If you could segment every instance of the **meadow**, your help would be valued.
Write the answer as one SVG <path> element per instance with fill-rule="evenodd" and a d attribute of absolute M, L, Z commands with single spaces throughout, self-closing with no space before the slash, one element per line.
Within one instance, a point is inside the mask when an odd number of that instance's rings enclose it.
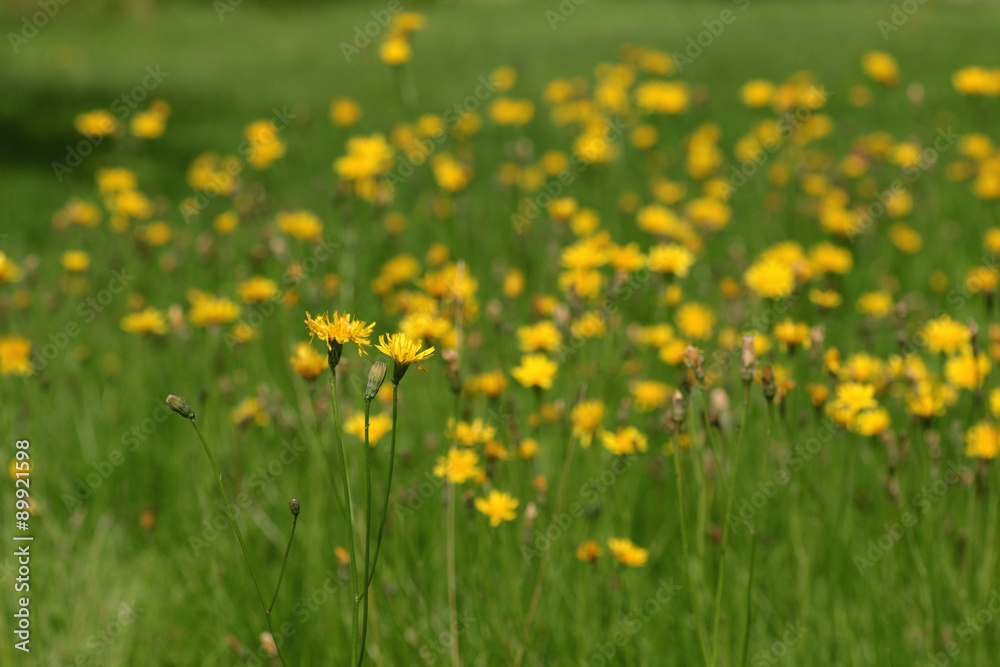
<path fill-rule="evenodd" d="M 993 665 L 1000 651 L 1000 504 L 997 286 L 1000 282 L 1000 152 L 995 129 L 1000 93 L 995 3 L 783 1 L 356 2 L 279 7 L 221 0 L 213 3 L 14 3 L 0 10 L 0 127 L 0 460 L 5 464 L 0 525 L 0 665 L 101 665 Z"/>

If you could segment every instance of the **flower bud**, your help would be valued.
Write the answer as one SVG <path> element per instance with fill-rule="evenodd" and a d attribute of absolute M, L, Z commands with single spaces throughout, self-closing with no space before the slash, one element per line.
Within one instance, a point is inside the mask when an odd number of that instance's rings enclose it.
<path fill-rule="evenodd" d="M 764 365 L 761 370 L 761 379 L 764 395 L 768 402 L 771 403 L 776 395 L 776 384 L 773 369 L 771 365 Z"/>
<path fill-rule="evenodd" d="M 387 371 L 386 364 L 380 361 L 375 361 L 371 367 L 368 376 L 367 386 L 364 395 L 365 401 L 371 401 L 378 393 L 384 381 Z"/>
<path fill-rule="evenodd" d="M 297 517 L 300 512 L 300 501 L 296 498 L 292 498 L 289 503 L 290 510 L 293 516 L 293 517 Z"/>
<path fill-rule="evenodd" d="M 683 356 L 685 365 L 692 371 L 699 384 L 703 383 L 704 379 L 703 360 L 702 351 L 694 346 L 688 345 L 684 352 Z"/>
<path fill-rule="evenodd" d="M 755 373 L 757 361 L 754 346 L 754 335 L 744 335 L 742 341 L 742 364 L 741 377 L 744 382 L 748 383 L 752 380 Z"/>
<path fill-rule="evenodd" d="M 192 420 L 195 420 L 195 413 L 186 400 L 179 396 L 171 393 L 166 399 L 166 403 L 171 410 L 185 418 Z"/>

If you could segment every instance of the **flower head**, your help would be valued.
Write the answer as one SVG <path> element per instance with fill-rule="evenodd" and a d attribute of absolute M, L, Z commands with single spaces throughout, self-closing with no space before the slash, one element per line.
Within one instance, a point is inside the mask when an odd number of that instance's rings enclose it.
<path fill-rule="evenodd" d="M 339 361 L 343 345 L 349 342 L 357 344 L 358 354 L 367 353 L 364 348 L 370 346 L 369 338 L 375 325 L 374 321 L 370 326 L 364 321 L 355 319 L 348 313 L 341 314 L 335 311 L 332 316 L 325 314 L 313 318 L 307 311 L 307 317 L 305 321 L 312 335 L 320 338 L 327 344 L 330 367 L 335 367 Z"/>
<path fill-rule="evenodd" d="M 543 389 L 550 388 L 557 369 L 557 364 L 542 354 L 529 354 L 522 357 L 520 365 L 512 369 L 512 374 L 519 383 L 526 387 L 535 387 Z"/>
<path fill-rule="evenodd" d="M 26 338 L 15 336 L 0 339 L 0 374 L 32 375 L 34 368 L 31 358 L 31 342 Z"/>
<path fill-rule="evenodd" d="M 648 551 L 637 546 L 631 540 L 622 538 L 612 538 L 608 540 L 608 546 L 610 551 L 622 564 L 633 567 L 639 567 L 645 564 L 648 559 Z"/>
<path fill-rule="evenodd" d="M 416 363 L 420 370 L 427 370 L 419 363 L 431 357 L 436 348 L 430 347 L 421 351 L 422 341 L 412 339 L 404 333 L 398 333 L 379 337 L 379 341 L 376 347 L 385 354 L 392 358 L 394 363 L 393 374 L 393 384 L 398 385 L 410 365 Z"/>
<path fill-rule="evenodd" d="M 476 509 L 489 517 L 491 526 L 499 526 L 502 521 L 511 521 L 515 519 L 516 515 L 514 511 L 517 508 L 519 501 L 506 492 L 500 492 L 493 488 L 486 498 L 475 498 L 475 505 Z"/>

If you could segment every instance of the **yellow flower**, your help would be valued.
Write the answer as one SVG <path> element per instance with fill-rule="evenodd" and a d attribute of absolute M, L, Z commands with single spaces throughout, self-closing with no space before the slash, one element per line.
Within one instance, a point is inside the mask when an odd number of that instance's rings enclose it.
<path fill-rule="evenodd" d="M 893 304 L 892 296 L 888 293 L 883 291 L 863 293 L 857 302 L 857 307 L 860 312 L 876 318 L 881 318 L 891 312 Z"/>
<path fill-rule="evenodd" d="M 0 251 L 0 284 L 7 282 L 8 283 L 18 282 L 21 278 L 22 274 L 22 270 L 18 265 L 8 258 L 6 254 Z"/>
<path fill-rule="evenodd" d="M 190 290 L 188 297 L 192 305 L 189 315 L 190 322 L 197 326 L 204 326 L 226 324 L 236 319 L 239 315 L 240 310 L 237 304 L 228 299 L 201 292 L 196 290 Z"/>
<path fill-rule="evenodd" d="M 270 300 L 274 298 L 278 291 L 277 285 L 273 280 L 260 276 L 255 276 L 240 283 L 237 288 L 237 293 L 244 302 L 251 304 L 258 303 Z"/>
<path fill-rule="evenodd" d="M 966 456 L 984 459 L 994 459 L 1000 452 L 1000 434 L 994 424 L 984 421 L 973 426 L 966 432 Z"/>
<path fill-rule="evenodd" d="M 774 96 L 775 90 L 775 86 L 771 81 L 758 79 L 749 81 L 742 86 L 740 90 L 740 99 L 743 104 L 751 108 L 762 108 L 768 106 L 771 102 Z"/>
<path fill-rule="evenodd" d="M 519 383 L 526 387 L 535 387 L 543 389 L 550 388 L 557 370 L 557 364 L 542 354 L 529 354 L 522 357 L 520 365 L 512 369 L 512 374 Z"/>
<path fill-rule="evenodd" d="M 681 81 L 669 81 L 655 80 L 643 83 L 638 86 L 635 92 L 636 103 L 640 108 L 648 113 L 673 114 L 683 113 L 688 108 L 690 97 L 688 83 Z"/>
<path fill-rule="evenodd" d="M 686 248 L 678 244 L 660 244 L 649 249 L 648 265 L 651 270 L 663 273 L 671 273 L 682 278 L 687 276 L 690 268 L 694 261 L 694 255 Z"/>
<path fill-rule="evenodd" d="M 327 314 L 320 315 L 314 318 L 307 312 L 307 317 L 305 321 L 312 335 L 318 337 L 327 344 L 328 349 L 334 358 L 334 366 L 339 360 L 342 347 L 345 343 L 356 343 L 359 355 L 368 353 L 364 348 L 371 346 L 369 338 L 375 325 L 375 321 L 369 325 L 365 322 L 354 318 L 351 314 L 346 313 L 342 315 L 336 310 L 332 317 Z"/>
<path fill-rule="evenodd" d="M 618 538 L 612 538 L 608 540 L 608 547 L 613 556 L 623 564 L 627 566 L 635 567 L 639 567 L 647 563 L 648 557 L 648 551 L 637 546 L 630 539 Z"/>
<path fill-rule="evenodd" d="M 587 401 L 582 401 L 575 406 L 570 414 L 573 425 L 572 436 L 580 439 L 580 444 L 585 448 L 590 446 L 594 434 L 600 426 L 604 416 L 605 410 L 604 404 L 601 400 L 596 399 Z"/>
<path fill-rule="evenodd" d="M 374 447 L 379 440 L 387 433 L 391 431 L 392 424 L 391 419 L 387 414 L 379 414 L 378 415 L 370 416 L 368 434 L 370 447 Z M 364 440 L 365 433 L 363 412 L 357 412 L 344 422 L 344 431 L 355 436 L 360 440 Z"/>
<path fill-rule="evenodd" d="M 447 457 L 439 457 L 433 471 L 435 476 L 445 478 L 448 483 L 460 484 L 466 481 L 480 476 L 482 471 L 477 467 L 478 461 L 478 456 L 473 450 L 464 448 L 460 449 L 453 448 L 448 451 Z"/>
<path fill-rule="evenodd" d="M 321 237 L 323 230 L 322 224 L 316 215 L 308 211 L 301 210 L 277 213 L 276 221 L 280 230 L 284 233 L 304 241 L 316 241 Z"/>
<path fill-rule="evenodd" d="M 842 297 L 838 292 L 831 290 L 822 290 L 814 288 L 809 291 L 809 300 L 821 308 L 828 309 L 837 308 L 842 302 Z"/>
<path fill-rule="evenodd" d="M 783 321 L 775 324 L 774 329 L 774 337 L 778 340 L 792 352 L 796 347 L 801 346 L 805 349 L 809 349 L 811 345 L 810 332 L 808 324 L 804 322 L 794 322 L 789 317 Z"/>
<path fill-rule="evenodd" d="M 244 426 L 248 424 L 252 421 L 259 426 L 266 426 L 270 421 L 270 416 L 262 407 L 259 400 L 255 397 L 248 397 L 241 402 L 231 413 L 231 420 L 238 426 Z"/>
<path fill-rule="evenodd" d="M 945 364 L 945 376 L 948 382 L 959 388 L 971 390 L 982 387 L 986 376 L 990 372 L 992 364 L 985 353 L 979 353 L 978 358 L 974 358 L 971 351 L 949 358 Z"/>
<path fill-rule="evenodd" d="M 368 137 L 360 136 L 350 138 L 347 142 L 347 154 L 337 159 L 334 163 L 334 170 L 343 179 L 350 181 L 363 181 L 388 172 L 394 164 L 394 154 L 393 149 L 386 140 L 384 134 L 374 134 Z"/>
<path fill-rule="evenodd" d="M 617 432 L 604 431 L 601 434 L 602 445 L 611 452 L 616 455 L 634 454 L 648 449 L 648 438 L 634 426 L 621 427 Z"/>
<path fill-rule="evenodd" d="M 419 340 L 413 340 L 404 333 L 398 333 L 380 337 L 376 348 L 393 359 L 394 364 L 393 377 L 393 383 L 398 384 L 411 364 L 416 363 L 420 370 L 426 371 L 420 362 L 430 358 L 435 350 L 434 346 L 421 350 L 423 342 Z"/>
<path fill-rule="evenodd" d="M 876 408 L 863 411 L 857 415 L 854 423 L 853 430 L 861 435 L 870 436 L 876 436 L 889 429 L 891 422 L 889 414 L 884 408 Z"/>
<path fill-rule="evenodd" d="M 909 254 L 913 254 L 919 251 L 922 246 L 922 236 L 912 228 L 902 222 L 897 222 L 892 225 L 889 230 L 890 241 L 902 252 Z"/>
<path fill-rule="evenodd" d="M 648 412 L 665 407 L 669 398 L 672 394 L 672 388 L 668 385 L 661 382 L 649 380 L 641 380 L 632 384 L 630 389 L 635 401 L 635 407 L 642 412 Z"/>
<path fill-rule="evenodd" d="M 86 271 L 90 264 L 90 257 L 86 252 L 77 250 L 70 250 L 63 253 L 61 257 L 61 263 L 64 269 L 68 271 L 77 273 Z"/>
<path fill-rule="evenodd" d="M 795 275 L 791 267 L 786 263 L 773 259 L 766 259 L 755 262 L 744 274 L 744 281 L 748 287 L 761 296 L 774 299 L 782 298 L 792 293 L 796 287 Z"/>
<path fill-rule="evenodd" d="M 928 322 L 923 333 L 929 351 L 935 353 L 942 352 L 946 354 L 953 354 L 970 342 L 970 334 L 969 329 L 966 325 L 954 320 L 948 315 L 943 316 Z"/>
<path fill-rule="evenodd" d="M 530 100 L 516 99 L 505 97 L 500 97 L 492 102 L 489 113 L 494 122 L 500 125 L 506 125 L 523 126 L 532 120 L 535 112 L 534 105 Z"/>
<path fill-rule="evenodd" d="M 476 509 L 490 518 L 490 525 L 494 527 L 499 526 L 502 521 L 513 521 L 516 517 L 514 510 L 518 507 L 519 501 L 506 492 L 500 492 L 493 488 L 486 498 L 475 498 L 475 505 Z"/>
<path fill-rule="evenodd" d="M 412 57 L 412 50 L 405 36 L 399 33 L 394 34 L 390 34 L 380 46 L 379 51 L 380 58 L 387 64 L 391 66 L 400 66 L 409 61 Z"/>
<path fill-rule="evenodd" d="M 124 331 L 141 335 L 155 334 L 160 335 L 166 334 L 169 330 L 165 316 L 162 312 L 152 307 L 148 307 L 142 311 L 133 313 L 123 317 L 120 323 L 121 327 Z"/>
<path fill-rule="evenodd" d="M 675 322 L 679 330 L 687 337 L 694 339 L 708 339 L 711 335 L 716 319 L 712 310 L 702 304 L 691 302 L 681 306 L 676 313 Z"/>
<path fill-rule="evenodd" d="M 496 434 L 496 428 L 492 426 L 487 426 L 481 418 L 477 418 L 471 422 L 450 420 L 449 427 L 447 435 L 458 443 L 469 447 L 492 440 Z"/>
<path fill-rule="evenodd" d="M 172 230 L 167 222 L 158 221 L 142 227 L 138 235 L 144 242 L 152 246 L 162 246 L 169 242 L 172 237 Z"/>
<path fill-rule="evenodd" d="M 579 545 L 575 552 L 576 558 L 585 562 L 593 562 L 603 554 L 603 551 L 595 540 L 587 540 L 587 541 Z"/>
<path fill-rule="evenodd" d="M 275 160 L 283 156 L 286 149 L 285 144 L 277 137 L 278 129 L 274 122 L 270 120 L 260 120 L 252 123 L 245 128 L 244 135 L 250 143 L 247 160 L 253 167 L 259 170 L 266 169 Z"/>
<path fill-rule="evenodd" d="M 867 383 L 845 382 L 838 385 L 836 389 L 835 398 L 827 404 L 827 412 L 838 424 L 853 425 L 855 418 L 859 412 L 879 407 L 874 397 L 875 391 L 875 386 Z"/>
<path fill-rule="evenodd" d="M 973 293 L 985 292 L 990 293 L 996 292 L 998 283 L 1000 280 L 1000 271 L 993 267 L 985 266 L 979 266 L 969 271 L 966 277 L 965 285 L 968 290 Z"/>
<path fill-rule="evenodd" d="M 152 103 L 149 109 L 135 114 L 130 122 L 130 129 L 133 135 L 140 138 L 153 139 L 162 135 L 171 111 L 170 105 L 161 99 Z"/>
<path fill-rule="evenodd" d="M 327 359 L 320 354 L 307 342 L 299 342 L 294 346 L 290 362 L 295 372 L 308 381 L 313 381 L 327 367 Z"/>
<path fill-rule="evenodd" d="M 330 104 L 330 117 L 332 122 L 336 125 L 342 127 L 346 127 L 354 124 L 361 118 L 361 107 L 356 101 L 346 98 L 337 98 Z"/>
<path fill-rule="evenodd" d="M 110 112 L 103 110 L 95 110 L 76 116 L 74 123 L 76 129 L 82 134 L 91 137 L 102 137 L 112 134 L 119 127 L 116 119 Z"/>
<path fill-rule="evenodd" d="M 34 368 L 31 358 L 31 343 L 29 339 L 17 336 L 11 336 L 0 339 L 0 374 L 6 375 L 10 374 L 26 376 L 33 374 Z"/>
<path fill-rule="evenodd" d="M 543 320 L 535 324 L 517 328 L 517 337 L 522 352 L 555 352 L 562 343 L 562 335 L 551 320 Z"/>
<path fill-rule="evenodd" d="M 422 29 L 425 23 L 425 19 L 424 15 L 417 12 L 409 11 L 397 14 L 393 19 L 392 26 L 394 30 L 404 35 Z"/>
<path fill-rule="evenodd" d="M 864 54 L 862 62 L 863 69 L 868 76 L 885 86 L 893 86 L 899 81 L 899 72 L 896 60 L 888 53 L 877 51 L 871 51 Z"/>

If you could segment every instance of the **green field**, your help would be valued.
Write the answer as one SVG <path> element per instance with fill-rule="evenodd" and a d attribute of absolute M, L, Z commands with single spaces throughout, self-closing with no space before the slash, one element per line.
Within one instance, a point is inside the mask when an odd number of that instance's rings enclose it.
<path fill-rule="evenodd" d="M 268 622 L 197 433 L 163 403 L 171 392 L 185 397 L 216 460 L 266 602 L 270 601 L 289 539 L 291 497 L 302 505 L 271 622 L 287 666 L 352 663 L 352 568 L 334 550 L 349 548 L 342 479 L 350 478 L 355 555 L 364 564 L 366 456 L 362 439 L 345 432 L 346 471 L 340 462 L 328 369 L 310 384 L 289 363 L 294 346 L 311 339 L 305 317 L 339 310 L 375 325 L 366 358 L 349 342 L 337 369 L 337 406 L 346 423 L 364 412 L 365 381 L 373 361 L 393 362 L 373 344 L 426 314 L 440 335 L 422 335 L 435 354 L 399 382 L 396 455 L 384 537 L 371 588 L 365 662 L 378 665 L 993 665 L 1000 650 L 1000 473 L 997 469 L 1000 337 L 995 305 L 1000 228 L 1000 97 L 956 92 L 952 76 L 966 66 L 998 67 L 994 3 L 914 2 L 912 16 L 888 3 L 817 1 L 357 2 L 267 7 L 218 3 L 68 3 L 23 41 L 25 20 L 42 5 L 23 1 L 0 9 L 0 254 L 0 462 L 11 465 L 0 492 L 0 665 L 280 665 L 260 647 Z M 332 168 L 351 139 L 377 133 L 394 147 L 385 200 L 374 202 Z M 382 14 L 395 5 L 423 14 L 427 24 L 410 36 L 413 59 L 395 70 L 378 58 Z M 535 390 L 517 380 L 526 350 L 523 328 L 544 321 L 560 340 L 541 349 L 558 367 L 551 387 Z M 122 221 L 96 182 L 112 168 L 130 169 L 150 209 Z M 191 163 L 207 152 L 242 161 L 233 192 L 192 185 Z M 264 169 L 245 165 L 246 126 L 272 118 L 285 153 Z M 398 127 L 442 116 L 447 130 L 409 174 Z M 645 256 L 662 245 L 692 261 L 681 269 L 613 269 L 610 257 L 632 245 Z M 95 142 L 73 126 L 83 112 L 116 109 L 143 90 L 115 135 Z M 576 159 L 581 124 L 559 122 L 560 112 L 594 122 L 618 153 L 606 163 Z M 639 88 L 656 81 L 686 82 L 682 114 L 643 110 Z M 758 147 L 754 175 L 734 183 L 748 138 L 772 120 L 788 130 L 771 150 Z M 30 440 L 30 529 L 17 528 L 16 441 Z M 125 126 L 157 98 L 171 105 L 163 136 L 139 140 Z M 192 289 L 230 299 L 240 310 L 221 325 L 199 326 Z M 371 452 L 373 523 L 381 516 L 392 435 L 385 433 Z M 450 485 L 434 470 L 450 449 L 477 454 L 479 476 Z M 740 88 L 755 78 L 771 81 L 793 101 L 747 108 Z M 861 58 L 874 49 L 894 56 L 900 80 L 883 85 L 866 76 Z M 495 489 L 518 499 L 513 518 L 493 526 L 476 504 Z M 164 334 L 141 336 L 123 329 L 122 319 L 149 306 L 165 316 Z M 531 101 L 535 113 L 527 124 L 501 124 L 489 111 L 502 98 Z M 284 212 L 314 212 L 323 232 L 305 241 L 281 226 Z M 447 118 L 489 83 L 476 105 L 483 126 L 464 136 Z M 605 409 L 588 448 L 574 411 L 583 401 L 601 401 Z M 99 224 L 63 224 L 59 213 L 74 198 L 97 206 Z M 346 128 L 330 122 L 330 102 L 342 96 L 360 103 L 361 119 Z M 751 276 L 761 264 L 794 285 L 769 299 Z M 546 209 L 558 197 L 597 214 L 597 228 Z M 257 303 L 240 295 L 254 275 L 274 280 L 280 291 Z M 625 44 L 656 51 L 681 70 L 657 75 Z M 15 647 L 21 597 L 30 597 L 30 654 Z M 549 82 L 576 78 L 575 107 L 546 99 Z M 742 333 L 757 334 L 756 375 L 743 383 Z M 3 344 L 18 337 L 31 341 L 31 369 L 23 373 Z M 689 342 L 704 352 L 704 386 L 679 357 Z M 608 547 L 626 537 L 649 556 L 630 566 Z M 658 234 L 639 222 L 653 204 L 675 214 Z M 858 299 L 877 290 L 889 296 L 888 312 L 864 315 Z M 18 592 L 18 554 L 30 534 L 29 592 Z M 818 330 L 789 347 L 779 323 L 785 320 Z M 462 445 L 450 419 L 494 429 Z M 638 452 L 613 451 L 603 440 L 625 433 L 642 440 Z M 348 59 L 344 48 L 373 20 L 377 36 Z M 499 368 L 507 384 L 494 398 L 475 379 Z M 393 413 L 388 381 L 370 409 L 383 420 Z M 223 234 L 213 222 L 230 209 L 240 212 L 236 231 Z M 518 74 L 510 91 L 499 91 L 495 71 L 506 64 Z M 860 209 L 858 232 L 838 233 L 831 224 Z M 546 151 L 561 151 L 566 169 L 538 170 Z M 729 212 L 719 224 L 698 218 L 698 203 Z M 90 266 L 71 271 L 65 251 L 84 251 Z M 588 563 L 576 550 L 591 539 L 602 554 Z M 448 369 L 447 349 L 456 349 L 460 391 Z M 233 411 L 253 397 L 259 407 L 244 421 Z M 642 126 L 658 137 L 650 148 L 635 145 Z M 692 155 L 718 160 L 698 174 Z M 852 390 L 864 407 L 840 410 Z M 772 368 L 779 396 L 764 398 Z M 461 182 L 449 190 L 438 167 Z M 888 206 L 885 192 L 908 192 Z M 604 320 L 595 336 L 586 318 Z"/>

